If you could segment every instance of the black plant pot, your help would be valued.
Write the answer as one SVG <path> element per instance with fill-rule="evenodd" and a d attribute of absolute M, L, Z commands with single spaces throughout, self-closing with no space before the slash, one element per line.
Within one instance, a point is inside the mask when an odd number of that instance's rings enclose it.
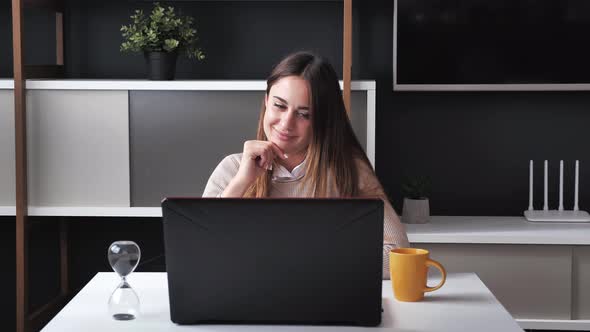
<path fill-rule="evenodd" d="M 178 56 L 178 52 L 145 52 L 144 54 L 146 59 L 148 71 L 148 79 L 153 80 L 173 80 L 174 78 L 177 58 Z"/>

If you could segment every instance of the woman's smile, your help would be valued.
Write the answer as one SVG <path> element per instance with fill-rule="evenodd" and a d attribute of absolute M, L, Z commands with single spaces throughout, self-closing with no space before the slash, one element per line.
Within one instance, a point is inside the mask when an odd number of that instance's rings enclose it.
<path fill-rule="evenodd" d="M 273 131 L 275 134 L 274 136 L 278 139 L 282 141 L 289 141 L 295 138 L 297 136 L 289 135 L 288 132 L 283 132 L 274 127 L 273 126 Z"/>

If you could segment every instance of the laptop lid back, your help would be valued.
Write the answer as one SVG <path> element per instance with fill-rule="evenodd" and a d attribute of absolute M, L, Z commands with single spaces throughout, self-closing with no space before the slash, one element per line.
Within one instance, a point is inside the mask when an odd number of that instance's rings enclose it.
<path fill-rule="evenodd" d="M 287 324 L 329 324 L 375 326 L 381 321 L 382 250 L 383 236 L 383 202 L 379 199 L 224 199 L 202 198 L 169 198 L 162 202 L 165 250 L 172 321 L 179 324 L 212 323 Z"/>

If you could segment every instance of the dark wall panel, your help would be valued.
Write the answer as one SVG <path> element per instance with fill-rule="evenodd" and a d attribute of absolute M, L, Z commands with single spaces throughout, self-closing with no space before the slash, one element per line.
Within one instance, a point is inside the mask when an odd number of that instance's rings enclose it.
<path fill-rule="evenodd" d="M 13 77 L 12 36 L 12 29 L 11 8 L 10 1 L 6 0 L 0 2 L 0 78 L 9 78 Z"/>
<path fill-rule="evenodd" d="M 430 206 L 436 215 L 521 215 L 528 205 L 528 182 L 529 160 L 535 160 L 535 207 L 541 210 L 543 197 L 543 159 L 549 159 L 549 207 L 556 210 L 558 203 L 559 160 L 564 159 L 564 203 L 566 209 L 573 209 L 574 183 L 574 160 L 581 159 L 580 207 L 590 208 L 590 174 L 589 153 L 585 147 L 590 140 L 590 131 L 585 129 L 590 117 L 587 106 L 590 102 L 590 93 L 531 93 L 446 93 L 396 94 L 392 108 L 380 112 L 377 122 L 396 134 L 392 137 L 383 126 L 378 129 L 378 159 L 379 173 L 397 204 L 401 206 L 400 184 L 402 174 L 424 174 L 433 178 L 433 189 Z"/>
<path fill-rule="evenodd" d="M 56 60 L 55 23 L 55 14 L 48 10 L 40 9 L 30 9 L 28 8 L 23 11 L 23 33 L 24 63 L 27 65 L 38 65 L 55 64 Z M 13 58 L 12 53 L 13 49 L 12 32 L 12 19 L 10 2 L 6 0 L 0 4 L 0 78 L 13 78 Z"/>
<path fill-rule="evenodd" d="M 201 62 L 180 57 L 177 66 L 177 78 L 210 79 L 262 79 L 269 73 L 271 66 L 283 56 L 295 50 L 307 49 L 316 51 L 331 59 L 337 68 L 342 67 L 342 4 L 337 2 L 314 2 L 220 1 L 179 1 L 170 4 L 181 10 L 183 14 L 193 16 L 207 59 Z M 143 55 L 121 53 L 119 49 L 122 41 L 120 26 L 129 24 L 130 18 L 136 8 L 149 12 L 152 5 L 147 2 L 95 1 L 91 3 L 69 0 L 66 12 L 66 39 L 67 47 L 66 69 L 69 77 L 98 78 L 146 78 Z"/>
<path fill-rule="evenodd" d="M 56 45 L 55 22 L 55 13 L 45 9 L 30 9 L 26 8 L 24 12 L 24 63 L 27 65 L 44 65 L 56 63 Z"/>
<path fill-rule="evenodd" d="M 60 265 L 59 218 L 55 217 L 29 217 L 29 291 L 30 295 L 29 300 L 29 307 L 32 312 L 42 306 L 59 294 L 60 290 Z"/>
<path fill-rule="evenodd" d="M 135 271 L 142 272 L 160 272 L 165 271 L 164 251 L 161 218 L 118 218 L 96 217 L 71 217 L 67 219 L 70 231 L 70 287 L 75 295 L 97 272 L 112 272 L 107 257 L 107 249 L 112 242 L 120 240 L 133 240 L 139 245 L 141 252 L 141 258 L 138 266 Z M 119 284 L 113 284 L 111 289 L 104 292 L 104 304 L 106 308 L 111 293 Z"/>
<path fill-rule="evenodd" d="M 15 217 L 0 216 L 0 259 L 3 263 L 0 275 L 0 290 L 3 294 L 0 298 L 0 326 L 2 331 L 14 331 L 16 327 L 15 323 L 16 311 L 15 301 L 16 297 L 16 268 L 15 249 L 16 245 L 15 238 Z"/>
<path fill-rule="evenodd" d="M 377 172 L 398 211 L 401 211 L 402 200 L 400 186 L 404 175 L 422 174 L 432 177 L 431 212 L 436 215 L 521 215 L 528 206 L 528 159 L 535 159 L 535 208 L 542 208 L 542 159 L 550 160 L 550 186 L 549 191 L 550 207 L 555 208 L 558 198 L 558 163 L 560 158 L 566 161 L 564 204 L 571 209 L 573 198 L 573 160 L 581 159 L 580 207 L 590 209 L 590 153 L 586 149 L 590 136 L 584 125 L 590 120 L 589 104 L 590 92 L 392 92 L 393 48 L 393 1 L 377 0 L 370 5 L 365 3 L 356 8 L 358 37 L 354 47 L 360 53 L 353 64 L 360 72 L 352 78 L 377 79 L 377 119 L 376 158 Z"/>

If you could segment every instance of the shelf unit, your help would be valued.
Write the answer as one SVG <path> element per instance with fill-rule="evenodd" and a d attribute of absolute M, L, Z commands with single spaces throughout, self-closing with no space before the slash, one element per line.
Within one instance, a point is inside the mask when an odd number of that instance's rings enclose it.
<path fill-rule="evenodd" d="M 235 140 L 245 138 L 256 129 L 242 126 L 234 130 L 236 134 L 224 140 L 216 134 L 224 125 L 224 120 L 236 106 L 249 110 L 235 115 L 243 121 L 258 114 L 259 97 L 263 95 L 266 85 L 265 80 L 193 80 L 171 81 L 81 79 L 33 80 L 25 81 L 28 88 L 28 150 L 30 180 L 28 214 L 32 216 L 110 216 L 133 217 L 160 216 L 160 211 L 143 209 L 157 206 L 162 196 L 168 194 L 199 195 L 196 191 L 182 192 L 187 189 L 182 183 L 188 181 L 194 189 L 204 187 L 208 176 L 220 156 L 236 152 Z M 374 81 L 352 81 L 352 125 L 372 164 L 375 160 L 375 113 L 376 85 Z M 151 128 L 156 123 L 161 123 L 152 135 L 162 136 L 161 144 L 172 140 L 177 145 L 171 150 L 167 150 L 168 162 L 187 164 L 193 179 L 180 179 L 160 172 L 158 161 L 145 161 L 163 151 L 139 128 Z M 220 139 L 215 154 L 206 149 L 194 151 L 207 161 L 193 160 L 182 153 L 194 142 L 208 138 Z M 191 131 L 200 133 L 189 137 L 180 133 L 174 124 L 161 126 L 171 117 L 186 124 L 195 121 Z M 10 193 L 0 192 L 0 215 L 15 215 Z M 176 101 L 164 113 L 156 111 L 162 107 L 157 101 L 169 98 Z M 11 92 L 13 82 L 0 79 L 0 92 Z M 0 158 L 0 165 L 10 165 L 15 157 L 8 155 Z M 10 94 L 0 94 L 0 103 L 11 98 Z M 195 105 L 190 112 L 182 111 L 187 105 Z M 4 178 L 14 177 L 14 170 L 8 171 Z M 76 140 L 80 132 L 84 132 L 85 140 Z M 151 168 L 149 179 L 141 174 Z M 90 183 L 78 185 L 89 178 L 96 179 Z M 210 121 L 209 125 L 199 125 L 203 119 Z M 221 95 L 224 101 L 214 103 Z M 137 185 L 152 181 L 153 185 Z M 173 168 L 165 167 L 169 175 Z M 164 177 L 168 183 L 160 186 Z"/>
<path fill-rule="evenodd" d="M 64 49 L 63 26 L 64 0 L 12 0 L 13 57 L 14 79 L 15 155 L 16 207 L 0 207 L 0 215 L 16 215 L 16 332 L 36 331 L 40 329 L 41 325 L 65 305 L 65 301 L 69 298 L 68 279 L 67 225 L 64 219 L 60 221 L 60 292 L 58 296 L 34 312 L 29 312 L 28 299 L 28 216 L 43 215 L 67 216 L 81 214 L 78 210 L 70 208 L 28 207 L 27 174 L 26 89 L 31 88 L 24 83 L 31 78 L 49 78 L 64 77 Z M 47 65 L 24 65 L 23 60 L 23 30 L 24 20 L 23 11 L 27 8 L 43 8 L 55 12 L 56 31 L 56 63 Z M 338 0 L 343 2 L 344 19 L 343 30 L 343 96 L 347 111 L 350 115 L 352 49 L 352 0 Z M 94 215 L 105 216 L 157 216 L 161 213 L 152 208 L 97 208 L 91 211 Z"/>
<path fill-rule="evenodd" d="M 16 204 L 15 210 L 16 222 L 16 332 L 37 331 L 46 320 L 54 315 L 63 307 L 68 296 L 67 235 L 66 222 L 60 222 L 60 294 L 33 312 L 29 312 L 28 271 L 28 213 L 26 127 L 26 86 L 25 82 L 27 78 L 52 78 L 63 77 L 64 71 L 64 49 L 63 26 L 64 0 L 12 0 L 12 22 L 14 89 L 15 143 L 15 164 Z M 28 65 L 24 64 L 23 34 L 25 22 L 23 12 L 28 8 L 45 9 L 55 13 L 55 35 L 56 51 L 54 64 L 38 65 Z"/>

